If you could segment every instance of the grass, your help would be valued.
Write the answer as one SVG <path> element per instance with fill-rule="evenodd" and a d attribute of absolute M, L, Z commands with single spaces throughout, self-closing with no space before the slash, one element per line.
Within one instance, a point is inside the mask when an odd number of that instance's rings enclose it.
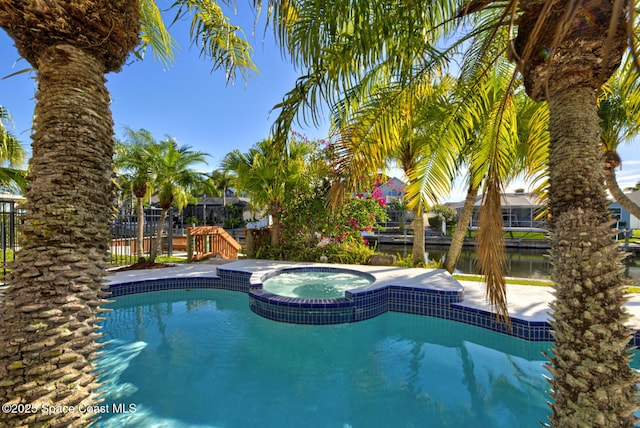
<path fill-rule="evenodd" d="M 171 256 L 158 256 L 155 261 L 158 263 L 170 263 L 183 264 L 187 263 L 187 258 L 183 257 Z"/>
<path fill-rule="evenodd" d="M 535 286 L 540 286 L 553 287 L 555 284 L 550 280 L 540 279 L 518 278 L 506 278 L 506 284 L 516 285 Z M 453 274 L 454 278 L 461 281 L 470 281 L 483 282 L 484 280 L 481 275 L 467 274 Z M 640 286 L 629 286 L 626 290 L 627 293 L 640 293 Z"/>
<path fill-rule="evenodd" d="M 503 235 L 505 239 L 520 239 L 543 240 L 547 240 L 548 238 L 547 234 L 543 232 L 536 232 L 530 231 L 532 232 L 522 231 L 504 231 Z M 467 236 L 476 237 L 478 230 L 472 230 L 467 233 Z"/>
<path fill-rule="evenodd" d="M 124 255 L 120 255 L 112 254 L 110 264 L 120 266 L 129 265 L 135 263 L 137 260 L 137 256 Z M 180 264 L 187 263 L 187 259 L 185 257 L 167 256 L 158 256 L 155 260 L 156 263 L 171 263 Z"/>
<path fill-rule="evenodd" d="M 506 284 L 520 285 L 541 286 L 553 286 L 554 284 L 551 280 L 543 279 L 517 278 L 506 278 Z M 481 275 L 471 274 L 453 274 L 454 278 L 455 278 L 461 281 L 474 281 L 481 282 L 485 280 Z"/>

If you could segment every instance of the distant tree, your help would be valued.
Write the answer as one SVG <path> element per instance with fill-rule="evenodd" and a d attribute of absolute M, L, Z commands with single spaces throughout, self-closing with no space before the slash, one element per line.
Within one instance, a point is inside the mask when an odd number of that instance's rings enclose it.
<path fill-rule="evenodd" d="M 234 179 L 228 171 L 217 169 L 212 172 L 209 176 L 208 180 L 211 184 L 213 188 L 216 192 L 216 194 L 221 195 L 222 199 L 223 211 L 227 204 L 227 193 L 230 187 L 233 185 Z"/>
<path fill-rule="evenodd" d="M 227 154 L 222 162 L 223 169 L 233 174 L 237 190 L 245 192 L 249 197 L 254 207 L 265 210 L 272 217 L 273 223 L 271 227 L 271 244 L 275 247 L 279 246 L 280 242 L 281 218 L 285 208 L 285 201 L 288 196 L 295 192 L 297 186 L 304 182 L 305 170 L 305 158 L 310 152 L 309 143 L 293 139 L 285 153 L 271 140 L 267 139 L 259 142 L 245 153 L 235 150 Z"/>
<path fill-rule="evenodd" d="M 154 179 L 153 172 L 153 164 L 160 146 L 149 131 L 142 129 L 136 131 L 126 127 L 124 141 L 116 141 L 114 163 L 117 173 L 117 180 L 120 186 L 128 193 L 133 194 L 136 198 L 137 223 L 136 236 L 136 250 L 139 262 L 144 255 L 144 204 L 152 190 L 151 185 Z"/>
<path fill-rule="evenodd" d="M 190 202 L 194 200 L 193 191 L 201 187 L 206 178 L 204 174 L 190 169 L 199 164 L 206 164 L 206 154 L 199 151 L 194 151 L 187 145 L 179 146 L 175 139 L 170 138 L 158 143 L 158 149 L 154 152 L 152 161 L 153 187 L 159 199 L 159 205 L 161 209 L 161 214 L 157 224 L 156 245 L 152 245 L 149 262 L 153 263 L 162 250 L 164 227 L 168 212 L 173 205 L 180 210 Z"/>

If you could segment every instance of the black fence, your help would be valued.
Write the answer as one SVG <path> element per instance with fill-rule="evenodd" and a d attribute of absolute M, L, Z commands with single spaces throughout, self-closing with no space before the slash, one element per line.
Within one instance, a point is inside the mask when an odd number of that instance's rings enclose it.
<path fill-rule="evenodd" d="M 15 252 L 19 249 L 18 244 L 20 230 L 19 226 L 22 222 L 22 216 L 24 211 L 19 208 L 19 201 L 22 199 L 9 194 L 10 198 L 0 196 L 0 242 L 2 253 L 0 256 L 0 262 L 2 266 L 2 277 L 5 277 L 9 268 L 9 264 L 14 258 Z"/>
<path fill-rule="evenodd" d="M 136 262 L 138 258 L 138 249 L 137 234 L 139 229 L 137 212 L 135 209 L 121 208 L 111 224 L 110 259 L 110 263 L 119 265 L 126 264 L 130 264 Z M 154 208 L 146 208 L 144 211 L 144 219 L 142 223 L 143 235 L 142 249 L 141 253 L 143 257 L 148 257 L 151 251 L 152 245 L 157 245 L 156 235 L 160 218 L 161 210 Z M 164 225 L 162 250 L 158 252 L 158 255 L 173 255 L 173 242 L 174 230 L 173 211 L 170 210 Z"/>

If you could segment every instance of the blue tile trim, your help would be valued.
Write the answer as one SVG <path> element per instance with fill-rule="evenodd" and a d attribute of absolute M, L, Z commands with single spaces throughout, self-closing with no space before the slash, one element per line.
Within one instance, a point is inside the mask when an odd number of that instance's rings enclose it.
<path fill-rule="evenodd" d="M 167 278 L 153 279 L 113 284 L 109 284 L 106 291 L 110 293 L 111 297 L 116 297 L 124 295 L 148 292 L 177 289 L 194 288 L 224 288 L 220 278 L 214 277 L 209 278 L 205 277 L 189 278 Z"/>
<path fill-rule="evenodd" d="M 476 326 L 529 341 L 553 341 L 551 324 L 544 321 L 529 321 L 511 317 L 512 329 L 497 320 L 495 314 L 484 310 L 463 306 L 463 292 L 458 290 L 442 290 L 390 284 L 376 286 L 375 282 L 371 286 L 345 292 L 345 297 L 330 299 L 306 299 L 275 295 L 262 289 L 262 281 L 276 274 L 287 271 L 321 271 L 325 272 L 348 271 L 352 273 L 368 275 L 375 279 L 372 275 L 353 270 L 313 266 L 309 267 L 280 269 L 266 274 L 256 279 L 251 272 L 228 269 L 218 267 L 216 277 L 182 277 L 157 279 L 111 284 L 107 288 L 113 297 L 130 294 L 173 289 L 198 288 L 225 289 L 249 294 L 249 307 L 256 314 L 275 321 L 300 324 L 335 324 L 362 321 L 390 311 L 430 316 L 456 321 Z M 635 331 L 629 345 L 633 347 L 640 347 L 640 331 Z"/>

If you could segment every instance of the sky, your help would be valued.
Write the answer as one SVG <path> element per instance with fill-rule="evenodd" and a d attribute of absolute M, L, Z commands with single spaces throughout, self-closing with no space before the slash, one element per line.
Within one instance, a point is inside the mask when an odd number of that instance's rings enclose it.
<path fill-rule="evenodd" d="M 208 166 L 202 168 L 207 171 L 216 169 L 225 154 L 235 149 L 245 152 L 254 144 L 268 136 L 277 112 L 271 110 L 294 85 L 299 74 L 286 58 L 282 56 L 270 29 L 264 32 L 264 22 L 260 22 L 254 37 L 254 14 L 243 2 L 238 2 L 238 14 L 229 13 L 231 22 L 242 27 L 249 42 L 253 47 L 253 60 L 260 71 L 245 81 L 239 75 L 234 84 L 225 84 L 224 70 L 212 72 L 210 63 L 200 56 L 199 47 L 190 45 L 189 36 L 189 20 L 179 21 L 170 28 L 180 47 L 175 53 L 175 62 L 169 67 L 165 67 L 148 51 L 144 60 L 138 60 L 132 56 L 120 72 L 107 74 L 107 85 L 112 97 L 112 111 L 116 137 L 121 137 L 125 127 L 150 130 L 158 141 L 168 136 L 186 145 L 209 154 Z M 0 104 L 9 110 L 13 120 L 13 133 L 30 152 L 30 132 L 36 85 L 33 73 L 23 73 L 3 79 L 12 73 L 29 68 L 29 64 L 20 58 L 10 38 L 0 29 Z M 624 165 L 616 174 L 621 187 L 629 187 L 640 181 L 640 153 L 638 140 L 619 149 Z M 328 117 L 320 127 L 298 125 L 295 129 L 312 139 L 328 137 Z M 465 190 L 461 179 L 441 202 L 464 200 Z M 518 180 L 508 187 L 507 191 L 527 187 L 524 182 Z M 165 16 L 165 23 L 171 23 L 174 15 L 170 13 Z M 393 170 L 390 175 L 400 176 L 400 171 Z M 157 3 L 169 5 L 170 1 Z"/>
<path fill-rule="evenodd" d="M 189 42 L 189 19 L 180 21 L 169 29 L 180 45 L 173 64 L 165 68 L 161 62 L 154 60 L 151 50 L 147 51 L 145 59 L 141 61 L 132 56 L 120 72 L 107 74 L 107 87 L 111 94 L 116 136 L 121 136 L 125 127 L 148 129 L 158 140 L 168 136 L 176 138 L 179 142 L 210 154 L 209 167 L 215 170 L 226 153 L 234 149 L 245 151 L 260 140 L 268 137 L 271 125 L 277 114 L 269 112 L 294 85 L 298 74 L 287 60 L 282 58 L 270 29 L 264 35 L 264 23 L 259 24 L 256 37 L 252 37 L 254 19 L 253 12 L 246 8 L 230 18 L 232 22 L 243 27 L 246 36 L 253 48 L 253 59 L 259 70 L 245 82 L 239 74 L 234 84 L 226 84 L 224 70 L 212 72 L 210 63 L 200 56 L 200 49 Z M 0 82 L 0 104 L 6 107 L 12 115 L 15 127 L 14 134 L 26 145 L 30 144 L 29 138 L 36 86 L 33 73 L 16 75 Z M 4 31 L 0 30 L 0 78 L 30 67 L 26 60 L 21 60 L 13 44 Z M 299 131 L 311 138 L 325 138 L 328 132 L 328 121 L 321 129 L 297 127 Z M 165 15 L 165 23 L 169 24 L 175 15 L 171 12 Z"/>

